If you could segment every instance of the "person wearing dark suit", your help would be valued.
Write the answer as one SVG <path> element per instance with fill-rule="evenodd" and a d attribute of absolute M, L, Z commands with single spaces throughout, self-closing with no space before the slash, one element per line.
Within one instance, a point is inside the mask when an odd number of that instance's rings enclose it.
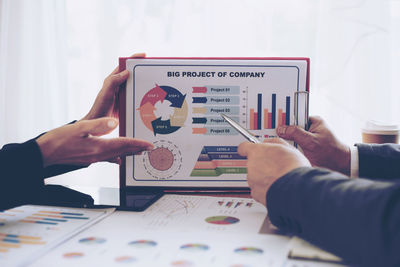
<path fill-rule="evenodd" d="M 0 152 L 0 176 L 1 180 L 0 193 L 0 210 L 26 204 L 62 203 L 69 204 L 73 203 L 74 199 L 89 203 L 93 202 L 90 196 L 72 192 L 65 188 L 56 188 L 52 186 L 45 186 L 43 179 L 49 177 L 84 167 L 99 161 L 108 161 L 114 163 L 120 163 L 120 157 L 131 154 L 141 153 L 142 151 L 152 149 L 153 145 L 146 141 L 133 138 L 122 137 L 109 139 L 100 138 L 100 136 L 107 134 L 116 128 L 118 124 L 118 104 L 116 98 L 120 84 L 126 81 L 129 75 L 128 71 L 119 72 L 117 67 L 105 80 L 102 88 L 88 114 L 80 120 L 52 130 L 24 143 L 4 145 Z M 136 57 L 144 57 L 144 54 L 135 54 Z M 60 195 L 66 196 L 61 200 Z"/>
<path fill-rule="evenodd" d="M 300 145 L 304 154 L 280 138 L 268 140 L 263 144 L 242 143 L 239 147 L 239 153 L 248 157 L 248 182 L 253 198 L 266 205 L 271 222 L 281 229 L 299 236 L 343 258 L 346 263 L 362 266 L 400 266 L 400 146 L 393 144 L 374 145 L 368 144 L 358 144 L 353 148 L 346 146 L 336 138 L 321 119 L 317 117 L 310 117 L 311 125 L 309 131 L 293 126 L 283 126 L 277 129 L 278 136 L 294 141 Z"/>

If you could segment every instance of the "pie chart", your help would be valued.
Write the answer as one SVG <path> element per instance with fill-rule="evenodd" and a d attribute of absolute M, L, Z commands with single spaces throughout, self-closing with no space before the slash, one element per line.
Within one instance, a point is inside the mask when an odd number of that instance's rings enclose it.
<path fill-rule="evenodd" d="M 102 238 L 94 237 L 88 237 L 86 238 L 81 239 L 80 238 L 79 243 L 91 245 L 96 244 L 101 244 L 106 242 L 106 239 Z"/>
<path fill-rule="evenodd" d="M 136 258 L 131 256 L 121 256 L 116 258 L 115 257 L 115 261 L 119 263 L 128 263 L 135 262 L 136 260 Z"/>
<path fill-rule="evenodd" d="M 191 262 L 186 260 L 179 260 L 171 262 L 171 266 L 180 267 L 190 267 L 195 265 Z"/>
<path fill-rule="evenodd" d="M 192 243 L 187 244 L 183 245 L 179 248 L 185 251 L 192 252 L 207 251 L 209 248 L 209 246 L 204 244 Z"/>
<path fill-rule="evenodd" d="M 70 253 L 66 253 L 62 256 L 65 258 L 72 259 L 80 258 L 84 256 L 84 253 L 78 252 L 68 252 Z"/>
<path fill-rule="evenodd" d="M 154 148 L 153 150 L 145 152 L 143 156 L 143 166 L 146 172 L 154 178 L 161 180 L 166 179 L 173 177 L 181 170 L 182 164 L 182 156 L 181 152 L 177 146 L 170 141 L 164 140 L 159 140 L 154 142 L 153 141 Z"/>
<path fill-rule="evenodd" d="M 131 242 L 130 241 L 129 245 L 136 248 L 149 248 L 157 246 L 157 243 L 155 241 L 149 240 L 136 240 Z"/>
<path fill-rule="evenodd" d="M 142 97 L 139 109 L 140 117 L 145 127 L 154 133 L 154 135 L 161 134 L 165 135 L 175 132 L 183 126 L 188 114 L 188 106 L 185 99 L 186 95 L 184 95 L 178 90 L 170 86 L 164 85 L 160 86 L 156 84 L 155 87 L 150 90 Z M 157 104 L 166 102 L 171 110 L 171 115 L 167 118 L 162 118 L 162 116 L 157 116 Z"/>
<path fill-rule="evenodd" d="M 234 217 L 228 216 L 213 216 L 205 219 L 206 222 L 211 224 L 224 225 L 229 225 L 237 223 L 240 221 L 239 219 Z"/>
<path fill-rule="evenodd" d="M 234 252 L 238 254 L 245 255 L 256 255 L 263 254 L 263 250 L 255 247 L 241 247 L 234 250 Z"/>

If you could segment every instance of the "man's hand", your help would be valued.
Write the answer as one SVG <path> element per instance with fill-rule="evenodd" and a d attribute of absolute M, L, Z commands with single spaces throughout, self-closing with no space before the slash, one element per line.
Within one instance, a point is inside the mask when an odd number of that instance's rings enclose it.
<path fill-rule="evenodd" d="M 126 81 L 129 75 L 129 71 L 125 70 L 119 73 L 119 67 L 116 67 L 112 73 L 104 80 L 103 86 L 96 98 L 96 99 L 90 111 L 82 120 L 88 120 L 95 119 L 103 117 L 113 117 L 118 119 L 118 99 L 119 87 L 122 83 Z M 147 55 L 144 53 L 138 53 L 131 56 L 132 57 L 142 58 Z"/>
<path fill-rule="evenodd" d="M 338 171 L 346 175 L 350 175 L 350 148 L 338 140 L 328 128 L 322 119 L 318 117 L 310 117 L 311 124 L 308 131 L 296 126 L 282 126 L 277 129 L 277 134 L 281 137 L 285 139 L 294 141 L 299 144 L 305 155 L 309 160 L 313 166 L 325 167 L 335 171 Z"/>
<path fill-rule="evenodd" d="M 267 139 L 264 144 L 256 144 L 248 142 L 241 143 L 238 149 L 238 153 L 243 156 L 247 156 L 247 178 L 249 186 L 251 190 L 251 194 L 254 199 L 262 204 L 266 205 L 266 195 L 271 185 L 278 179 L 289 172 L 299 167 L 311 166 L 311 165 L 307 158 L 296 149 L 283 140 L 277 138 L 275 139 Z"/>
<path fill-rule="evenodd" d="M 99 161 L 107 161 L 115 163 L 120 163 L 120 157 L 123 156 L 141 153 L 143 151 L 152 149 L 153 145 L 146 141 L 133 138 L 123 137 L 108 139 L 98 137 L 107 134 L 117 127 L 118 123 L 116 119 L 109 117 L 91 120 L 84 120 L 57 128 L 41 136 L 36 140 L 42 153 L 44 167 L 56 164 L 60 164 L 81 165 L 86 166 Z"/>

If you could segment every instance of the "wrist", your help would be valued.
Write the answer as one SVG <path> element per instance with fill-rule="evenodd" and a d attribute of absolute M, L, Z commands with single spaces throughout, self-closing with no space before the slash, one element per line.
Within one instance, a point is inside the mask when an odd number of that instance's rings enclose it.
<path fill-rule="evenodd" d="M 47 135 L 49 134 L 47 133 L 42 136 L 40 136 L 37 140 L 36 138 L 36 142 L 40 150 L 42 157 L 43 166 L 44 168 L 50 165 L 52 165 L 51 158 L 50 153 L 51 155 L 51 143 Z"/>
<path fill-rule="evenodd" d="M 351 168 L 350 169 L 351 163 L 351 151 L 349 146 L 347 146 L 343 145 L 340 149 L 341 149 L 341 153 L 337 155 L 339 155 L 338 162 L 338 166 L 337 171 L 338 171 L 348 176 L 350 176 Z"/>

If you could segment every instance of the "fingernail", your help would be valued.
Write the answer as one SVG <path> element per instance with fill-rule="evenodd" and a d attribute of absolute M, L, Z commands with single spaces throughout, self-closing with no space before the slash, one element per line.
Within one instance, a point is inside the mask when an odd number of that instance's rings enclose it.
<path fill-rule="evenodd" d="M 117 125 L 117 121 L 113 120 L 109 120 L 107 123 L 107 126 L 110 128 L 115 128 Z"/>
<path fill-rule="evenodd" d="M 282 126 L 278 128 L 277 129 L 277 134 L 280 135 L 285 135 L 287 127 L 286 126 Z"/>

